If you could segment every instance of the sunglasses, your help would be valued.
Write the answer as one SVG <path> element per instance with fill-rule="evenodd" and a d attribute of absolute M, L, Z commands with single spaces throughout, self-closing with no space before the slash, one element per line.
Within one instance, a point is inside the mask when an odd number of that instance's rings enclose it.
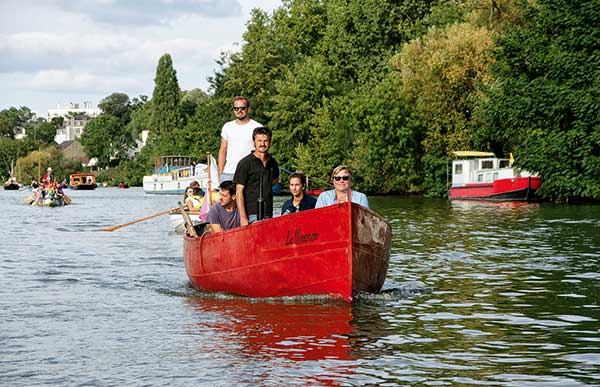
<path fill-rule="evenodd" d="M 346 176 L 335 176 L 332 178 L 336 181 L 341 181 L 339 180 L 347 181 L 351 178 L 350 177 L 349 175 L 344 175 Z"/>
<path fill-rule="evenodd" d="M 235 111 L 243 111 L 248 107 L 244 106 L 234 106 L 233 109 Z"/>

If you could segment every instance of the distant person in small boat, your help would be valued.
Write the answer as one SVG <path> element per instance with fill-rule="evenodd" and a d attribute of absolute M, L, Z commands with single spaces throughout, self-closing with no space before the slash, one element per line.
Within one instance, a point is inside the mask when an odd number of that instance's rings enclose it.
<path fill-rule="evenodd" d="M 33 202 L 30 204 L 37 205 L 41 205 L 43 201 L 45 195 L 44 188 L 44 183 L 42 183 L 33 188 L 32 190 L 33 198 Z"/>
<path fill-rule="evenodd" d="M 240 160 L 236 169 L 233 181 L 236 185 L 236 199 L 238 208 L 240 212 L 240 218 L 241 226 L 245 226 L 252 222 L 266 218 L 271 218 L 273 214 L 273 198 L 272 185 L 279 181 L 279 167 L 277 162 L 268 152 L 271 144 L 272 134 L 271 130 L 266 127 L 259 127 L 254 129 L 252 138 L 253 138 L 255 150 L 245 157 Z"/>
<path fill-rule="evenodd" d="M 351 201 L 368 208 L 369 207 L 366 195 L 360 192 L 351 189 L 352 175 L 350 170 L 347 166 L 339 165 L 332 170 L 331 179 L 335 189 L 322 192 L 319 196 L 316 203 L 316 208 L 328 206 L 333 204 L 347 202 L 349 195 Z"/>
<path fill-rule="evenodd" d="M 306 176 L 301 172 L 293 172 L 289 177 L 289 189 L 293 197 L 287 201 L 282 206 L 281 213 L 283 215 L 311 209 L 315 208 L 316 202 L 317 200 L 313 197 L 306 194 Z"/>
<path fill-rule="evenodd" d="M 254 149 L 253 137 L 253 129 L 263 126 L 258 122 L 250 119 L 250 105 L 247 98 L 240 96 L 236 96 L 233 100 L 233 112 L 236 118 L 235 120 L 225 123 L 221 132 L 221 142 L 219 151 L 217 164 L 218 168 L 219 182 L 227 180 L 232 180 L 238 163 L 242 158 L 246 156 Z"/>
<path fill-rule="evenodd" d="M 64 194 L 62 190 L 62 186 L 56 183 L 52 183 L 47 186 L 47 196 L 52 200 L 57 200 L 61 201 L 64 197 Z"/>
<path fill-rule="evenodd" d="M 196 195 L 196 192 L 192 186 L 188 186 L 186 189 L 184 202 L 189 210 L 189 211 L 194 212 L 198 212 L 202 205 L 204 198 L 200 196 Z"/>
<path fill-rule="evenodd" d="M 228 230 L 233 228 L 240 227 L 240 213 L 239 213 L 236 201 L 236 187 L 233 181 L 225 181 L 220 184 L 220 201 L 211 207 L 208 214 L 207 221 L 210 224 L 212 232 L 220 232 L 224 230 Z"/>
<path fill-rule="evenodd" d="M 43 175 L 42 182 L 49 183 L 50 183 L 54 182 L 54 178 L 53 171 L 51 167 L 47 167 L 47 172 Z"/>

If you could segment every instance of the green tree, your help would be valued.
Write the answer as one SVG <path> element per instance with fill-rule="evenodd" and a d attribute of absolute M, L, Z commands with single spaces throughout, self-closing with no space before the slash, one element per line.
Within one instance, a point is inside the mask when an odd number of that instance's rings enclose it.
<path fill-rule="evenodd" d="M 576 199 L 600 200 L 600 62 L 598 38 L 600 34 L 600 8 L 597 1 L 544 0 L 533 3 L 523 2 L 524 18 L 528 22 L 512 26 L 498 41 L 497 61 L 492 71 L 498 81 L 487 89 L 478 112 L 484 126 L 477 133 L 477 141 L 482 144 L 491 143 L 506 151 L 514 151 L 516 166 L 541 174 L 543 195 L 552 200 L 565 201 Z"/>
<path fill-rule="evenodd" d="M 397 91 L 400 86 L 401 78 L 397 73 L 392 73 L 369 92 L 360 93 L 355 100 L 356 106 L 353 110 L 353 115 L 357 119 L 359 129 L 354 137 L 353 150 L 350 159 L 358 181 L 358 186 L 363 190 L 369 192 L 394 193 L 421 193 L 423 181 L 421 172 L 422 138 L 424 131 L 417 114 L 406 100 L 398 96 Z"/>
<path fill-rule="evenodd" d="M 220 144 L 220 134 L 224 121 L 223 117 L 227 117 L 231 115 L 231 99 L 213 97 L 197 105 L 195 113 L 188 121 L 183 131 L 178 136 L 178 149 L 187 150 L 182 152 L 202 161 L 206 159 L 206 152 L 210 152 L 217 157 Z"/>
<path fill-rule="evenodd" d="M 179 114 L 181 121 L 180 125 L 182 127 L 186 126 L 189 119 L 194 116 L 197 108 L 208 101 L 209 97 L 205 92 L 200 89 L 195 89 L 191 90 L 182 92 L 182 96 L 180 100 L 179 107 Z"/>
<path fill-rule="evenodd" d="M 127 130 L 133 138 L 140 138 L 141 132 L 145 130 L 149 130 L 150 126 L 150 119 L 152 111 L 151 109 L 151 105 L 148 101 L 148 97 L 142 94 L 139 98 L 135 97 L 132 99 L 131 106 L 131 121 L 127 125 Z"/>
<path fill-rule="evenodd" d="M 131 105 L 130 100 L 128 95 L 124 93 L 115 92 L 101 100 L 98 106 L 104 114 L 108 114 L 119 118 L 124 125 L 127 125 L 131 119 L 130 115 L 131 113 Z"/>
<path fill-rule="evenodd" d="M 28 137 L 36 141 L 39 141 L 45 144 L 53 144 L 58 128 L 59 127 L 55 125 L 58 121 L 51 122 L 42 121 L 32 124 L 31 126 L 27 131 L 27 137 Z"/>
<path fill-rule="evenodd" d="M 423 37 L 412 41 L 404 46 L 400 54 L 393 58 L 393 65 L 402 74 L 402 84 L 399 91 L 415 109 L 426 131 L 423 136 L 423 155 L 422 164 L 424 169 L 425 187 L 431 195 L 444 195 L 446 190 L 446 157 L 454 150 L 471 149 L 473 145 L 471 127 L 472 113 L 480 99 L 479 84 L 491 83 L 490 67 L 493 61 L 492 52 L 494 45 L 492 34 L 485 27 L 476 27 L 468 23 L 460 23 L 432 29 Z"/>
<path fill-rule="evenodd" d="M 25 184 L 29 184 L 34 180 L 38 181 L 45 172 L 47 167 L 52 167 L 55 179 L 60 182 L 64 180 L 68 180 L 69 175 L 73 173 L 81 172 L 83 168 L 77 160 L 71 160 L 65 159 L 61 152 L 52 146 L 48 146 L 39 150 L 32 151 L 26 155 L 18 159 L 17 166 L 23 176 L 22 180 Z"/>
<path fill-rule="evenodd" d="M 122 160 L 127 159 L 127 151 L 131 143 L 130 133 L 126 130 L 124 125 L 117 117 L 106 114 L 101 114 L 86 124 L 84 131 L 80 139 L 86 153 L 90 158 L 95 157 L 98 159 L 98 166 L 103 167 L 117 164 Z"/>
<path fill-rule="evenodd" d="M 174 133 L 180 124 L 178 111 L 180 98 L 180 90 L 175 69 L 173 68 L 171 56 L 165 53 L 159 60 L 154 81 L 155 85 L 151 102 L 151 112 L 149 120 L 150 137 L 149 140 L 155 151 L 155 155 L 164 154 L 176 153 L 176 140 Z"/>
<path fill-rule="evenodd" d="M 36 146 L 34 142 L 27 139 L 19 140 L 12 139 L 10 138 L 0 137 L 0 179 L 8 177 L 11 171 L 11 166 L 15 168 L 14 173 L 17 177 L 22 177 L 26 175 L 20 173 L 20 170 L 15 166 L 18 159 L 22 157 L 35 148 Z"/>
<path fill-rule="evenodd" d="M 28 107 L 23 106 L 18 109 L 14 107 L 0 111 L 0 137 L 13 138 L 18 131 L 23 129 L 26 130 L 30 127 L 34 115 Z"/>
<path fill-rule="evenodd" d="M 274 102 L 273 110 L 269 113 L 271 119 L 270 124 L 274 130 L 274 144 L 273 149 L 276 157 L 281 164 L 290 167 L 289 163 L 295 156 L 295 147 L 300 144 L 307 144 L 311 134 L 310 129 L 315 112 L 322 106 L 324 100 L 338 94 L 340 89 L 345 83 L 341 80 L 336 78 L 336 72 L 334 68 L 329 66 L 320 58 L 307 58 L 306 61 L 297 64 L 292 71 L 287 72 L 283 79 L 275 82 L 276 88 L 276 94 L 272 98 Z"/>

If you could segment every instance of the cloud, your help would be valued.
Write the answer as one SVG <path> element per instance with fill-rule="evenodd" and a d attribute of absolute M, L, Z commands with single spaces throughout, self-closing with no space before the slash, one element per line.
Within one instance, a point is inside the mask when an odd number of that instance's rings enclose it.
<path fill-rule="evenodd" d="M 181 89 L 208 88 L 207 78 L 218 68 L 216 61 L 222 51 L 238 51 L 252 7 L 272 10 L 281 4 L 280 0 L 213 0 L 191 1 L 162 0 L 142 1 L 94 0 L 87 1 L 65 0 L 39 0 L 35 2 L 24 2 L 20 0 L 0 0 L 0 81 L 3 91 L 0 95 L 0 110 L 13 106 L 28 106 L 34 110 L 42 111 L 57 104 L 87 100 L 97 101 L 115 92 L 124 92 L 132 97 L 142 94 L 151 95 L 158 60 L 165 53 L 171 54 Z"/>
<path fill-rule="evenodd" d="M 137 88 L 142 86 L 135 78 L 108 76 L 104 76 L 87 72 L 76 73 L 58 70 L 39 71 L 34 77 L 24 82 L 23 87 L 45 91 L 60 92 L 97 93 L 107 90 L 115 90 Z"/>
<path fill-rule="evenodd" d="M 67 12 L 73 12 L 83 14 L 98 23 L 122 25 L 151 25 L 161 24 L 183 15 L 196 15 L 206 17 L 225 17 L 240 16 L 241 4 L 236 0 L 146 0 L 142 1 L 130 0 L 102 0 L 79 2 L 75 2 L 71 0 L 58 0 L 57 5 Z"/>

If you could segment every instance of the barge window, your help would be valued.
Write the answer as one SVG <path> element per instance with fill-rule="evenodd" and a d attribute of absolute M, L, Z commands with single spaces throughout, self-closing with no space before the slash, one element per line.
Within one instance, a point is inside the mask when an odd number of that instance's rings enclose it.
<path fill-rule="evenodd" d="M 455 165 L 455 169 L 454 173 L 457 175 L 461 174 L 463 173 L 462 168 L 462 164 L 457 164 Z"/>
<path fill-rule="evenodd" d="M 493 169 L 493 160 L 482 160 L 481 163 L 481 169 Z"/>
<path fill-rule="evenodd" d="M 477 177 L 477 181 L 478 183 L 482 183 L 483 181 L 483 174 L 478 174 Z"/>
<path fill-rule="evenodd" d="M 508 168 L 510 167 L 510 163 L 509 160 L 500 160 L 499 163 L 499 168 Z"/>

